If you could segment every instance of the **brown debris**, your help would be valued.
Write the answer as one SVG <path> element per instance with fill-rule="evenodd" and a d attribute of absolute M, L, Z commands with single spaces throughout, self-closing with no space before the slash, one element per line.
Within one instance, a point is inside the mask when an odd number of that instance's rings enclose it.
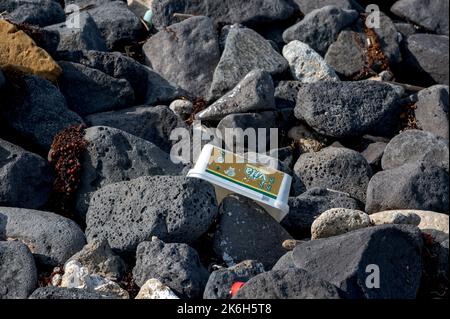
<path fill-rule="evenodd" d="M 43 287 L 52 286 L 52 280 L 55 275 L 61 275 L 61 277 L 64 273 L 63 267 L 55 267 L 52 272 L 46 271 L 40 273 L 38 277 L 38 286 L 39 288 Z"/>
<path fill-rule="evenodd" d="M 400 133 L 409 130 L 419 129 L 415 115 L 415 111 L 417 107 L 415 103 L 410 103 L 403 106 L 403 110 L 400 115 L 400 127 L 401 125 Z"/>
<path fill-rule="evenodd" d="M 72 126 L 62 131 L 55 136 L 49 155 L 48 160 L 54 169 L 56 177 L 54 182 L 52 195 L 50 201 L 50 205 L 54 211 L 59 213 L 64 216 L 74 218 L 73 212 L 74 198 L 80 182 L 82 166 L 81 165 L 81 157 L 87 146 L 87 143 L 84 139 L 84 125 L 78 126 Z"/>
<path fill-rule="evenodd" d="M 122 288 L 128 292 L 130 299 L 135 299 L 135 298 L 138 294 L 140 289 L 135 282 L 131 271 L 128 271 L 123 277 L 119 284 Z"/>
<path fill-rule="evenodd" d="M 195 115 L 203 110 L 207 107 L 207 102 L 202 98 L 197 98 L 197 99 L 193 101 L 193 111 L 189 118 L 186 121 L 187 124 L 190 125 L 194 122 L 195 118 Z"/>
<path fill-rule="evenodd" d="M 380 71 L 390 71 L 389 61 L 383 52 L 379 38 L 374 29 L 365 26 L 364 31 L 368 38 L 367 50 L 368 54 L 368 67 L 372 69 L 376 68 Z"/>
<path fill-rule="evenodd" d="M 357 81 L 369 78 L 369 77 L 376 76 L 383 71 L 391 71 L 389 61 L 383 52 L 381 44 L 378 36 L 373 28 L 368 28 L 363 21 L 363 31 L 367 38 L 367 42 L 363 45 L 360 38 L 355 39 L 355 42 L 363 48 L 367 54 L 367 65 L 356 75 L 352 76 L 352 80 Z M 367 14 L 361 14 L 361 18 L 364 22 L 367 18 Z M 355 34 L 355 37 L 360 35 L 359 34 Z"/>

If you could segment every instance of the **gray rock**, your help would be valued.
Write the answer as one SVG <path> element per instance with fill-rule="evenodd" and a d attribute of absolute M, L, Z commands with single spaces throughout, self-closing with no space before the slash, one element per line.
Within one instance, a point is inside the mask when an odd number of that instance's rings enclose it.
<path fill-rule="evenodd" d="M 330 45 L 325 57 L 326 62 L 334 69 L 339 76 L 348 77 L 346 78 L 358 77 L 367 67 L 367 59 L 365 49 L 366 43 L 363 35 L 360 33 L 352 31 L 342 31 L 335 42 Z"/>
<path fill-rule="evenodd" d="M 404 19 L 412 22 L 428 30 L 441 34 L 449 35 L 449 2 L 445 0 L 426 1 L 414 0 L 399 0 L 391 7 L 391 11 L 398 16 Z"/>
<path fill-rule="evenodd" d="M 231 295 L 230 291 L 232 286 L 235 282 L 247 282 L 253 277 L 264 272 L 264 266 L 259 262 L 252 260 L 246 260 L 234 266 L 213 271 L 208 279 L 203 296 L 204 299 L 230 299 Z"/>
<path fill-rule="evenodd" d="M 296 175 L 306 187 L 308 189 L 315 187 L 321 187 L 344 192 L 364 203 L 366 198 L 366 189 L 372 174 L 371 168 L 363 156 L 359 152 L 344 148 L 327 147 L 319 152 L 302 154 L 294 167 L 294 171 Z"/>
<path fill-rule="evenodd" d="M 383 142 L 376 142 L 369 144 L 361 153 L 370 165 L 376 165 L 380 164 L 383 155 L 387 145 L 387 143 Z"/>
<path fill-rule="evenodd" d="M 58 32 L 60 40 L 57 49 L 59 51 L 95 50 L 102 51 L 106 51 L 107 49 L 105 41 L 91 16 L 86 12 L 82 12 L 79 14 L 80 24 L 79 28 L 68 27 L 66 22 L 65 22 L 45 27 L 46 30 Z M 67 17 L 67 20 L 75 19 L 75 13 Z"/>
<path fill-rule="evenodd" d="M 177 12 L 198 15 L 204 15 L 213 19 L 215 23 L 220 25 L 238 23 L 253 26 L 268 24 L 288 19 L 294 13 L 294 9 L 284 1 L 280 0 L 248 0 L 244 1 L 236 0 L 229 0 L 225 2 L 220 0 L 163 0 L 152 2 L 152 9 L 154 13 L 153 21 L 157 28 L 161 28 L 172 24 L 174 21 L 173 13 Z"/>
<path fill-rule="evenodd" d="M 119 52 L 104 52 L 91 50 L 76 53 L 68 56 L 64 56 L 63 59 L 72 62 L 78 63 L 90 68 L 98 70 L 108 75 L 117 79 L 125 79 L 133 88 L 135 95 L 136 102 L 141 103 L 146 99 L 147 92 L 149 88 L 149 81 L 144 81 L 149 73 L 154 71 L 148 71 L 148 69 L 133 59 Z"/>
<path fill-rule="evenodd" d="M 132 43 L 137 40 L 137 39 L 143 31 L 143 26 L 140 20 L 133 12 L 128 9 L 127 4 L 122 1 L 103 1 L 87 11 L 94 20 L 98 28 L 102 34 L 109 50 L 116 50 L 121 48 L 128 44 Z"/>
<path fill-rule="evenodd" d="M 225 145 L 230 150 L 235 150 L 236 153 L 239 153 L 246 149 L 250 152 L 254 152 L 263 153 L 270 148 L 270 129 L 273 128 L 278 129 L 277 112 L 268 112 L 254 113 L 231 114 L 225 117 L 220 121 L 217 127 L 221 134 Z M 255 144 L 253 145 L 251 134 L 246 135 L 246 129 L 253 129 L 256 133 L 254 137 Z M 266 129 L 266 134 L 262 137 L 258 131 L 260 129 Z M 246 136 L 248 140 L 248 144 L 245 144 Z"/>
<path fill-rule="evenodd" d="M 448 213 L 449 209 L 449 202 L 448 198 L 449 186 L 449 176 L 448 171 L 440 167 L 432 166 L 418 162 L 414 163 L 409 163 L 402 166 L 375 174 L 370 181 L 367 190 L 366 212 L 370 214 L 380 212 L 385 210 L 404 209 L 409 209 L 426 210 L 444 213 Z"/>
<path fill-rule="evenodd" d="M 84 219 L 92 193 L 100 188 L 113 183 L 124 181 L 143 176 L 164 175 L 177 175 L 181 173 L 184 166 L 172 163 L 169 155 L 152 143 L 120 130 L 110 127 L 96 126 L 87 129 L 85 133 L 85 139 L 88 143 L 87 149 L 84 153 L 81 162 L 83 168 L 82 172 L 81 181 L 77 193 L 77 211 Z"/>
<path fill-rule="evenodd" d="M 331 284 L 304 270 L 300 269 L 291 269 L 287 270 L 277 270 L 263 273 L 254 277 L 241 288 L 234 299 L 341 299 L 339 289 Z"/>
<path fill-rule="evenodd" d="M 448 69 L 449 53 L 449 37 L 445 36 L 430 34 L 415 34 L 406 38 L 405 45 L 405 62 L 408 73 L 411 73 L 419 78 L 427 78 L 430 83 L 435 83 L 449 85 L 449 73 Z"/>
<path fill-rule="evenodd" d="M 17 241 L 5 242 L 0 242 L 0 299 L 23 299 L 28 297 L 35 288 L 37 284 L 37 272 L 35 263 L 32 255 L 28 248 L 23 244 Z"/>
<path fill-rule="evenodd" d="M 77 224 L 71 220 L 61 216 L 48 212 L 27 209 L 0 207 L 0 214 L 6 216 L 6 237 L 9 239 L 17 239 L 26 244 L 35 257 L 37 263 L 44 266 L 58 266 L 63 264 L 75 253 L 82 249 L 86 242 L 84 234 Z"/>
<path fill-rule="evenodd" d="M 449 140 L 449 86 L 436 85 L 424 90 L 420 91 L 418 95 L 418 100 L 416 104 L 415 115 L 418 126 L 422 129 Z"/>
<path fill-rule="evenodd" d="M 421 160 L 430 166 L 440 166 L 448 171 L 449 167 L 449 149 L 448 140 L 438 137 L 431 133 L 417 130 L 407 130 L 393 138 L 386 147 L 381 161 L 383 170 L 387 170 L 399 167 L 407 163 L 413 163 Z"/>
<path fill-rule="evenodd" d="M 399 113 L 399 97 L 395 91 L 390 85 L 372 81 L 361 81 L 359 82 L 319 82 L 305 85 L 301 87 L 295 110 L 295 115 L 298 119 L 303 120 L 316 131 L 325 135 L 340 138 L 358 136 L 367 133 L 386 135 L 392 132 L 397 124 Z"/>
<path fill-rule="evenodd" d="M 416 26 L 410 23 L 406 22 L 396 22 L 394 23 L 397 30 L 402 36 L 402 37 L 406 37 L 411 35 L 417 33 L 417 29 Z"/>
<path fill-rule="evenodd" d="M 367 77 L 368 71 L 378 73 L 386 69 L 381 67 L 385 63 L 376 56 L 368 54 L 368 42 L 371 38 L 366 32 L 362 31 L 355 32 L 353 31 L 343 31 L 338 36 L 336 42 L 330 45 L 325 57 L 328 64 L 335 69 L 338 74 L 351 78 L 356 77 L 356 78 Z M 399 64 L 402 60 L 402 56 L 399 45 L 400 37 L 393 21 L 384 13 L 380 12 L 380 27 L 373 30 L 381 48 L 381 53 L 387 60 L 390 67 Z M 364 22 L 360 19 L 354 30 L 362 30 Z"/>
<path fill-rule="evenodd" d="M 223 200 L 220 207 L 220 219 L 218 228 L 215 234 L 213 247 L 215 252 L 230 266 L 248 259 L 256 260 L 262 263 L 265 267 L 270 269 L 285 252 L 281 245 L 284 240 L 292 238 L 263 208 L 251 200 L 239 195 L 230 195 Z"/>
<path fill-rule="evenodd" d="M 281 257 L 273 267 L 272 269 L 273 271 L 278 270 L 283 270 L 294 269 L 296 268 L 294 263 L 293 256 L 293 251 L 288 251 L 286 254 Z"/>
<path fill-rule="evenodd" d="M 83 7 L 92 3 L 93 3 L 93 0 L 65 0 L 66 10 L 70 11 L 69 10 L 68 6 L 71 5 L 76 5 L 80 7 Z M 99 5 L 110 2 L 115 1 L 117 0 L 94 0 L 95 2 L 95 4 Z"/>
<path fill-rule="evenodd" d="M 253 30 L 246 28 L 241 28 L 237 25 L 233 25 L 228 34 L 222 56 L 218 65 L 214 73 L 213 81 L 209 96 L 209 100 L 213 100 L 219 98 L 234 87 L 251 71 L 257 69 L 263 70 L 273 75 L 281 74 L 289 68 L 288 62 L 274 49 L 269 42 Z"/>
<path fill-rule="evenodd" d="M 128 81 L 133 88 L 135 93 L 136 102 L 151 105 L 160 102 L 160 103 L 171 102 L 172 100 L 181 96 L 188 96 L 187 92 L 178 87 L 174 84 L 169 82 L 163 78 L 156 72 L 119 52 L 84 51 L 73 55 L 65 56 L 64 59 L 96 69 L 113 77 L 119 79 L 124 79 Z"/>
<path fill-rule="evenodd" d="M 312 188 L 299 196 L 289 198 L 289 203 L 290 210 L 287 216 L 282 220 L 281 224 L 293 237 L 298 239 L 310 237 L 311 233 L 311 226 L 316 218 L 322 213 L 333 208 L 344 208 L 357 210 L 362 208 L 360 203 L 346 194 L 346 193 L 330 190 L 323 188 Z"/>
<path fill-rule="evenodd" d="M 176 242 L 191 243 L 207 231 L 217 215 L 217 205 L 213 186 L 203 181 L 195 179 L 187 179 L 181 176 L 154 176 L 140 178 L 127 182 L 113 184 L 102 188 L 93 195 L 87 216 L 87 225 L 86 234 L 89 242 L 94 239 L 107 240 L 112 249 L 122 254 L 133 253 L 139 243 L 149 239 L 153 236 L 157 236 L 167 242 Z"/>
<path fill-rule="evenodd" d="M 118 129 L 153 143 L 167 153 L 170 153 L 171 148 L 175 141 L 170 141 L 170 133 L 176 128 L 187 128 L 186 124 L 166 106 L 157 106 L 155 107 L 141 106 L 122 110 L 95 114 L 86 117 L 86 123 L 91 126 L 106 126 Z"/>
<path fill-rule="evenodd" d="M 209 274 L 202 264 L 196 251 L 186 244 L 172 243 L 165 243 L 158 239 L 154 239 L 150 242 L 144 242 L 138 245 L 136 256 L 136 265 L 133 269 L 133 277 L 137 285 L 142 286 L 149 279 L 156 278 L 173 290 L 178 296 L 184 299 L 193 298 L 199 298 L 202 296 Z"/>
<path fill-rule="evenodd" d="M 298 93 L 302 85 L 302 83 L 298 81 L 280 81 L 275 88 L 275 104 L 278 109 L 287 109 L 285 108 L 292 109 L 296 107 L 297 101 Z"/>
<path fill-rule="evenodd" d="M 59 3 L 53 0 L 20 0 L 16 1 L 10 1 L 0 6 L 1 11 L 8 11 L 8 16 L 11 20 L 17 23 L 25 23 L 33 25 L 38 25 L 41 27 L 54 24 L 65 21 L 65 13 Z"/>
<path fill-rule="evenodd" d="M 18 87 L 10 87 L 9 94 L 5 94 L 0 113 L 3 118 L 10 127 L 25 139 L 30 140 L 44 150 L 49 150 L 55 135 L 69 126 L 76 125 L 84 122 L 76 113 L 69 110 L 63 95 L 59 91 L 52 83 L 39 77 L 28 75 L 23 78 L 22 84 Z"/>
<path fill-rule="evenodd" d="M 298 40 L 307 44 L 321 55 L 324 56 L 331 44 L 335 41 L 342 30 L 353 23 L 359 16 L 358 12 L 353 10 L 347 10 L 334 6 L 325 6 L 325 7 L 314 10 L 305 15 L 304 19 L 286 30 L 283 34 L 283 38 L 286 43 L 296 40 Z"/>
<path fill-rule="evenodd" d="M 191 101 L 179 99 L 172 102 L 169 107 L 170 109 L 171 110 L 181 118 L 184 119 L 188 119 L 193 113 L 194 109 L 194 105 Z"/>
<path fill-rule="evenodd" d="M 59 63 L 63 70 L 63 73 L 58 80 L 59 86 L 67 101 L 70 108 L 82 116 L 107 111 L 123 108 L 134 104 L 134 92 L 129 82 L 123 79 L 116 79 L 98 70 L 90 68 L 80 64 L 62 61 Z"/>
<path fill-rule="evenodd" d="M 291 42 L 283 48 L 283 54 L 290 66 L 291 73 L 295 79 L 303 83 L 312 83 L 320 81 L 339 81 L 339 78 L 334 71 L 324 60 L 321 56 L 305 43 L 296 40 Z"/>
<path fill-rule="evenodd" d="M 88 291 L 84 289 L 72 288 L 66 288 L 58 287 L 48 286 L 46 287 L 38 288 L 30 295 L 29 299 L 57 299 L 55 300 L 64 299 L 73 299 L 77 300 L 92 299 L 118 299 L 118 297 L 111 295 L 103 294 L 98 292 Z"/>
<path fill-rule="evenodd" d="M 112 280 L 119 280 L 125 272 L 126 266 L 122 259 L 112 251 L 106 240 L 92 240 L 91 242 L 84 246 L 82 250 L 73 255 L 68 261 L 77 261 L 81 266 L 86 268 L 90 274 L 96 274 Z"/>
<path fill-rule="evenodd" d="M 206 97 L 212 81 L 214 71 L 220 58 L 220 52 L 219 48 L 218 37 L 212 20 L 206 17 L 193 17 L 162 30 L 152 37 L 144 44 L 143 51 L 148 62 L 154 70 L 170 81 L 175 83 L 190 93 L 197 97 Z"/>
<path fill-rule="evenodd" d="M 393 21 L 387 15 L 380 11 L 380 27 L 373 29 L 377 36 L 383 53 L 388 60 L 391 66 L 398 64 L 402 61 L 402 57 L 399 44 L 401 37 L 399 37 L 398 31 Z"/>
<path fill-rule="evenodd" d="M 316 239 L 332 237 L 352 231 L 371 226 L 371 221 L 369 215 L 362 211 L 342 208 L 333 208 L 322 213 L 313 223 L 311 227 L 311 239 L 316 240 Z"/>
<path fill-rule="evenodd" d="M 53 181 L 52 171 L 46 160 L 37 155 L 23 149 L 4 140 L 0 139 L 0 205 L 4 206 L 28 208 L 38 208 L 46 203 L 51 193 Z"/>
<path fill-rule="evenodd" d="M 313 1 L 309 0 L 293 0 L 297 5 L 303 14 L 308 14 L 314 10 L 322 8 L 326 6 L 332 5 L 342 9 L 350 10 L 351 9 L 359 9 L 359 5 L 352 0 L 317 0 Z"/>
<path fill-rule="evenodd" d="M 146 80 L 147 78 L 147 89 L 146 94 L 144 99 L 144 103 L 148 105 L 169 104 L 176 99 L 183 98 L 192 98 L 192 94 L 187 92 L 174 83 L 168 81 L 156 72 L 147 67 L 146 69 L 147 73 Z"/>
<path fill-rule="evenodd" d="M 289 168 L 292 168 L 294 164 L 294 151 L 293 147 L 289 146 L 285 147 L 273 149 L 272 149 L 268 152 L 268 156 L 278 159 L 283 165 Z"/>
<path fill-rule="evenodd" d="M 264 128 L 268 129 L 277 127 L 277 112 L 266 111 L 259 113 L 250 113 L 232 114 L 228 115 L 221 120 L 217 126 L 217 128 L 222 132 L 222 137 L 226 137 L 226 129 L 239 128 L 245 131 L 248 128 L 252 128 L 256 130 L 259 128 Z"/>
<path fill-rule="evenodd" d="M 422 272 L 421 251 L 423 243 L 420 231 L 412 226 L 389 225 L 364 228 L 339 236 L 307 242 L 297 246 L 293 252 L 293 259 L 296 267 L 303 269 L 337 286 L 345 292 L 346 298 L 355 299 L 415 299 L 419 286 Z M 374 283 L 373 276 L 376 272 L 372 266 L 378 266 L 380 273 L 379 289 L 373 289 L 365 283 Z"/>
<path fill-rule="evenodd" d="M 275 109 L 274 90 L 274 85 L 271 77 L 269 73 L 259 69 L 252 71 L 245 76 L 234 89 L 229 92 L 206 109 L 195 115 L 198 120 L 220 120 L 229 114 Z"/>

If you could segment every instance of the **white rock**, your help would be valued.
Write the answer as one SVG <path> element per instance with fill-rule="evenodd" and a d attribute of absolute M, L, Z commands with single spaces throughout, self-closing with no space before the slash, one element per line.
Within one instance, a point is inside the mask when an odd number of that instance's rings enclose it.
<path fill-rule="evenodd" d="M 283 48 L 283 55 L 289 63 L 291 72 L 295 79 L 304 83 L 311 83 L 319 81 L 339 81 L 339 78 L 334 71 L 319 54 L 306 44 L 299 41 L 292 41 Z"/>
<path fill-rule="evenodd" d="M 71 288 L 84 289 L 88 291 L 112 294 L 124 299 L 129 299 L 129 293 L 123 289 L 115 282 L 109 279 L 103 277 L 96 274 L 89 274 L 88 269 L 82 266 L 79 262 L 75 260 L 70 260 L 64 267 L 64 274 L 61 279 L 60 283 L 60 287 Z"/>
<path fill-rule="evenodd" d="M 74 260 L 68 262 L 64 267 L 64 274 L 61 281 L 61 287 L 72 288 L 77 288 L 81 289 L 94 290 L 94 285 L 86 267 L 82 267 L 80 263 Z"/>
<path fill-rule="evenodd" d="M 386 211 L 377 213 L 370 215 L 371 222 L 375 225 L 394 224 L 405 224 L 417 226 L 420 224 L 421 220 L 420 216 L 410 211 Z"/>
<path fill-rule="evenodd" d="M 60 274 L 56 274 L 52 277 L 51 281 L 51 285 L 54 286 L 60 286 L 62 281 L 62 275 Z"/>
<path fill-rule="evenodd" d="M 321 214 L 313 223 L 311 228 L 312 238 L 313 239 L 325 238 L 340 235 L 351 231 L 370 226 L 371 224 L 369 215 L 364 212 L 356 210 L 340 208 L 333 208 Z"/>
<path fill-rule="evenodd" d="M 181 117 L 181 118 L 186 119 L 192 114 L 193 110 L 193 104 L 191 101 L 179 99 L 172 102 L 169 107 L 173 112 Z"/>
<path fill-rule="evenodd" d="M 135 299 L 179 299 L 172 291 L 171 289 L 163 284 L 157 279 L 153 278 L 146 281 L 144 285 L 141 288 L 138 294 Z"/>
<path fill-rule="evenodd" d="M 423 230 L 428 229 L 432 229 L 440 231 L 449 234 L 449 216 L 445 214 L 430 211 L 412 210 L 393 210 L 388 212 L 392 213 L 393 212 L 401 214 L 414 214 L 420 217 L 420 223 L 418 227 Z M 381 212 L 377 214 L 385 213 L 386 212 Z"/>

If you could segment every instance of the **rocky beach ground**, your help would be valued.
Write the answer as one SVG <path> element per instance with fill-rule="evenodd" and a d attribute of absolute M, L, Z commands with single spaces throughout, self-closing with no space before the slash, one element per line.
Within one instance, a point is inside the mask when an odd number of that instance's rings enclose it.
<path fill-rule="evenodd" d="M 125 0 L 0 0 L 0 299 L 256 299 L 417 299 L 448 298 L 449 208 L 449 0 L 388 0 L 151 0 L 152 23 L 144 21 Z M 173 163 L 170 153 L 176 143 L 170 134 L 179 127 L 191 132 L 199 120 L 205 128 L 278 128 L 278 168 L 293 177 L 289 200 L 290 213 L 279 223 L 254 201 L 236 193 L 218 202 L 213 184 L 185 176 L 193 163 Z"/>

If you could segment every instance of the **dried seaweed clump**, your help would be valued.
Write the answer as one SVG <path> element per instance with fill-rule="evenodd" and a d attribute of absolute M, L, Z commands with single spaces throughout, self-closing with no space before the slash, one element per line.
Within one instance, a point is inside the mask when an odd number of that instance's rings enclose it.
<path fill-rule="evenodd" d="M 406 131 L 409 130 L 419 129 L 415 115 L 415 111 L 417 107 L 415 103 L 410 103 L 403 106 L 402 111 L 400 115 L 400 124 L 401 128 L 400 132 Z"/>
<path fill-rule="evenodd" d="M 382 47 L 380 40 L 377 34 L 374 29 L 369 27 L 363 22 L 363 31 L 366 36 L 367 42 L 365 45 L 360 43 L 359 39 L 355 39 L 355 42 L 362 46 L 367 54 L 367 63 L 361 72 L 353 76 L 353 80 L 360 80 L 365 79 L 371 76 L 374 76 L 383 71 L 391 71 L 389 60 L 384 53 Z M 367 14 L 361 14 L 362 21 L 366 21 L 367 17 Z"/>
<path fill-rule="evenodd" d="M 190 125 L 194 122 L 195 118 L 195 115 L 203 110 L 207 107 L 207 102 L 202 98 L 197 98 L 193 103 L 193 111 L 191 115 L 186 121 L 187 124 Z"/>
<path fill-rule="evenodd" d="M 72 126 L 65 129 L 56 135 L 52 144 L 49 154 L 49 160 L 55 172 L 55 178 L 52 196 L 50 201 L 51 205 L 55 212 L 70 218 L 74 217 L 73 211 L 75 195 L 79 185 L 82 171 L 81 157 L 87 146 L 87 142 L 84 138 L 85 125 L 78 126 Z"/>
<path fill-rule="evenodd" d="M 373 28 L 368 28 L 366 25 L 364 31 L 368 38 L 367 53 L 368 51 L 368 64 L 371 69 L 378 72 L 385 71 L 390 71 L 390 67 L 388 59 L 383 52 L 379 38 Z"/>

